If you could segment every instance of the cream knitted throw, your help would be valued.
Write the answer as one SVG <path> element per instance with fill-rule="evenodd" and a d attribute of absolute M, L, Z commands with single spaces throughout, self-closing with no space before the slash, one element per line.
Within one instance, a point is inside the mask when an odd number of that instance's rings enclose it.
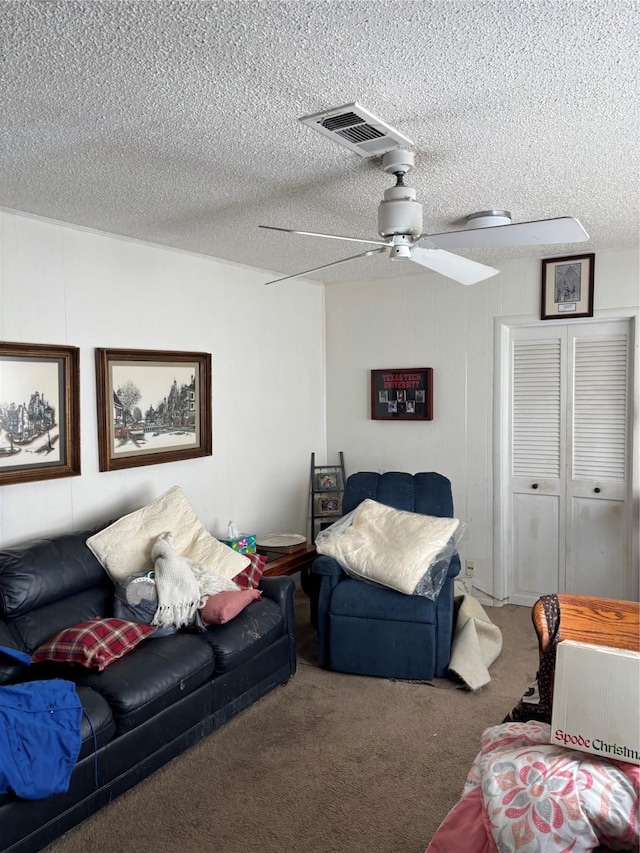
<path fill-rule="evenodd" d="M 174 547 L 173 539 L 170 533 L 164 533 L 157 537 L 152 549 L 151 557 L 154 562 L 154 571 L 158 602 L 158 606 L 151 624 L 159 626 L 185 626 L 194 621 L 198 608 L 202 606 L 207 596 L 225 590 L 240 590 L 238 585 L 202 565 L 182 556 Z"/>
<path fill-rule="evenodd" d="M 190 565 L 190 561 L 179 554 L 173 546 L 173 539 L 170 533 L 164 533 L 157 538 L 152 548 L 151 557 L 154 562 L 155 579 L 158 598 L 158 606 L 152 622 L 153 625 L 164 626 L 174 625 L 178 627 L 189 625 L 195 617 L 200 597 L 199 587 Z"/>

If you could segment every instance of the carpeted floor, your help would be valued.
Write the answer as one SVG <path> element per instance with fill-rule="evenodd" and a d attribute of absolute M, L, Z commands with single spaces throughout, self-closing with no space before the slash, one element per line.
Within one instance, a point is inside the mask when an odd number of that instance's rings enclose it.
<path fill-rule="evenodd" d="M 487 608 L 488 616 L 501 629 L 505 647 L 491 668 L 491 682 L 475 694 L 444 678 L 426 684 L 351 676 L 322 670 L 317 665 L 315 635 L 308 622 L 308 599 L 298 589 L 296 605 L 299 665 L 295 677 L 48 848 L 48 853 L 179 853 L 366 853 L 422 853 L 442 819 L 457 800 L 484 728 L 501 722 L 536 675 L 537 643 L 528 607 Z"/>

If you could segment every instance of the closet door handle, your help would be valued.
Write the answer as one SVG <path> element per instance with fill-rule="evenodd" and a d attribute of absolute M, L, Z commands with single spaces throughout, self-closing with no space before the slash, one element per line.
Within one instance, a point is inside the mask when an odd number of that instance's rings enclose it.
<path fill-rule="evenodd" d="M 538 483 L 534 483 L 533 485 L 532 483 L 532 489 L 538 489 L 539 485 Z"/>
<path fill-rule="evenodd" d="M 601 491 L 600 487 L 595 487 L 594 490 L 595 493 L 600 493 Z"/>

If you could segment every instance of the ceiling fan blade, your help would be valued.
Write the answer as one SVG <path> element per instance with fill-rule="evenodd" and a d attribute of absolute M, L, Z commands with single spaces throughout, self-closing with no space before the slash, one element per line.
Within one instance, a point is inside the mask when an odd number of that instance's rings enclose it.
<path fill-rule="evenodd" d="M 449 252 L 437 249 L 426 249 L 414 246 L 411 251 L 411 260 L 416 262 L 430 269 L 465 285 L 469 285 L 477 283 L 498 274 L 499 270 Z"/>
<path fill-rule="evenodd" d="M 379 247 L 381 248 L 371 249 L 357 255 L 346 258 L 311 269 L 274 280 L 264 283 L 267 285 L 280 282 L 289 279 L 304 276 L 324 269 L 330 267 L 358 258 L 370 256 L 385 251 L 387 247 Z"/>
<path fill-rule="evenodd" d="M 589 236 L 579 221 L 571 217 L 556 218 L 488 227 L 467 229 L 430 235 L 425 235 L 416 242 L 417 246 L 423 248 L 450 249 L 468 248 L 505 247 L 523 245 L 579 242 L 587 240 Z"/>
<path fill-rule="evenodd" d="M 348 241 L 357 242 L 387 246 L 392 245 L 388 242 L 382 241 L 381 240 L 357 238 L 353 237 L 312 232 L 294 229 L 290 229 L 272 226 L 260 225 L 258 227 L 260 228 L 282 232 L 318 237 Z"/>

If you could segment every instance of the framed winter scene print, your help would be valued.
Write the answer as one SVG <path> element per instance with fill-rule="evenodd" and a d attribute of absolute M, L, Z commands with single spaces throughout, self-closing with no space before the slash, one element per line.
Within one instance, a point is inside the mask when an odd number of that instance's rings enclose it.
<path fill-rule="evenodd" d="M 66 346 L 0 342 L 0 485 L 13 484 L 80 475 L 79 383 L 79 350 L 75 347 Z"/>
<path fill-rule="evenodd" d="M 96 360 L 99 466 L 101 471 L 106 471 L 212 455 L 211 378 L 211 355 L 207 353 L 137 350 L 96 349 Z"/>

